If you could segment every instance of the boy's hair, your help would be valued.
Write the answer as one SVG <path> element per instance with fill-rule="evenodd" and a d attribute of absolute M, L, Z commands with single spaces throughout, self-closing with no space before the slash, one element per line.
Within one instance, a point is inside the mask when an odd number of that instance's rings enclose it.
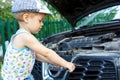
<path fill-rule="evenodd" d="M 40 14 L 41 13 L 33 12 L 20 12 L 16 14 L 15 15 L 16 20 L 20 22 L 25 21 L 23 19 L 23 15 L 26 13 L 30 15 L 30 17 L 33 17 Z"/>

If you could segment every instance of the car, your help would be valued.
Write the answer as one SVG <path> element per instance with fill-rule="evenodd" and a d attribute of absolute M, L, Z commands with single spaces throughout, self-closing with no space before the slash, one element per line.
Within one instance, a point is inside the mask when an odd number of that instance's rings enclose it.
<path fill-rule="evenodd" d="M 118 6 L 120 5 L 120 1 L 118 0 L 45 0 L 54 7 L 60 12 L 60 14 L 64 16 L 72 26 L 72 30 L 67 31 L 52 35 L 52 36 L 45 38 L 42 42 L 45 46 L 54 50 L 59 55 L 66 60 L 72 62 L 76 65 L 76 69 L 71 73 L 70 73 L 65 69 L 61 67 L 62 68 L 59 68 L 51 64 L 46 63 L 42 63 L 38 61 L 36 61 L 32 74 L 34 75 L 35 79 L 36 80 L 120 80 L 120 20 L 118 15 L 117 19 L 113 18 L 114 20 L 105 21 L 98 23 L 94 23 L 90 25 L 86 24 L 89 22 L 86 20 L 93 20 L 90 18 L 96 15 L 100 11 L 105 9 L 109 11 L 110 9 L 107 8 L 113 8 L 114 6 Z M 80 21 L 81 21 L 85 22 L 84 23 L 83 25 Z M 104 12 L 103 10 L 102 13 Z M 92 15 L 91 17 L 89 16 Z"/>

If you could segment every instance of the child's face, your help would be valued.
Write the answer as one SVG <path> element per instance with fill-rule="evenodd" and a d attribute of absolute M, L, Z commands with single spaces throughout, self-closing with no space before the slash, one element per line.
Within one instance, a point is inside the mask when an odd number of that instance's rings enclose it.
<path fill-rule="evenodd" d="M 34 34 L 37 34 L 41 29 L 43 25 L 42 19 L 43 20 L 45 16 L 45 14 L 38 14 L 33 16 L 31 18 L 31 15 L 28 19 L 28 23 L 27 23 L 29 31 Z"/>

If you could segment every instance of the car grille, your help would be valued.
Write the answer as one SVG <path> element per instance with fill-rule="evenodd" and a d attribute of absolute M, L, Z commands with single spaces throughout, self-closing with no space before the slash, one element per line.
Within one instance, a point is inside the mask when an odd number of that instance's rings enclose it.
<path fill-rule="evenodd" d="M 74 72 L 73 72 L 69 74 L 68 75 L 67 80 L 117 80 L 116 75 L 117 75 L 114 63 L 112 60 L 102 59 L 86 59 L 78 58 L 73 62 L 75 63 L 79 65 L 79 64 L 83 66 L 77 66 Z"/>

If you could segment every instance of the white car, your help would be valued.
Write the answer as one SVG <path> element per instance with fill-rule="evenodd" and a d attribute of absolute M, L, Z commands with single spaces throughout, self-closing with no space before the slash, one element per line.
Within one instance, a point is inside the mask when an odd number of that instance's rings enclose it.
<path fill-rule="evenodd" d="M 116 7 L 120 5 L 120 1 L 118 0 L 45 0 L 49 3 L 59 11 L 68 21 L 72 26 L 72 30 L 68 31 L 67 31 L 53 35 L 43 40 L 43 44 L 47 46 L 49 48 L 53 49 L 63 58 L 76 64 L 76 68 L 74 72 L 70 73 L 66 70 L 62 68 L 58 68 L 50 64 L 44 63 L 43 63 L 36 61 L 36 63 L 33 70 L 33 74 L 35 78 L 35 80 L 81 80 L 120 80 L 120 21 L 119 17 L 118 19 L 112 18 L 116 20 L 105 21 L 95 24 L 97 23 L 90 24 L 90 21 L 94 19 L 99 13 L 103 13 L 106 11 L 104 10 L 110 11 L 110 9 L 116 9 Z M 111 16 L 113 15 L 109 14 L 111 18 Z M 90 25 L 87 24 L 89 23 Z M 83 65 L 81 66 L 78 65 Z"/>

